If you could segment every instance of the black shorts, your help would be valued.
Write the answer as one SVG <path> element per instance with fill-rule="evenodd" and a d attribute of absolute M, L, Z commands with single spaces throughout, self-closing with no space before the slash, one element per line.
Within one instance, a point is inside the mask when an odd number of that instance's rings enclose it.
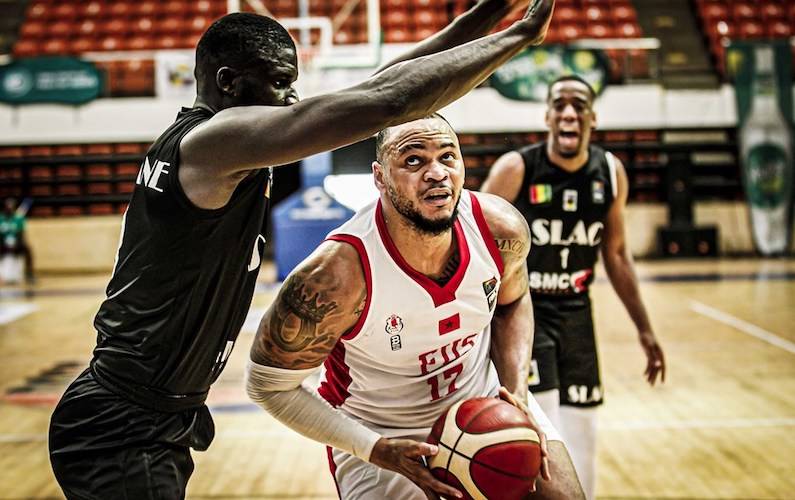
<path fill-rule="evenodd" d="M 540 392 L 556 389 L 560 390 L 560 405 L 587 407 L 603 404 L 603 397 L 590 302 L 587 297 L 571 299 L 547 299 L 533 296 L 535 331 L 533 349 L 533 370 L 529 382 L 530 392 Z"/>
<path fill-rule="evenodd" d="M 206 449 L 213 437 L 214 429 L 207 406 L 175 413 L 164 413 L 141 407 L 110 391 L 96 381 L 90 371 L 86 370 L 69 387 L 54 411 L 50 422 L 49 439 L 50 460 L 56 478 L 68 499 L 95 500 L 114 499 L 184 499 L 186 486 L 194 468 L 189 448 Z"/>

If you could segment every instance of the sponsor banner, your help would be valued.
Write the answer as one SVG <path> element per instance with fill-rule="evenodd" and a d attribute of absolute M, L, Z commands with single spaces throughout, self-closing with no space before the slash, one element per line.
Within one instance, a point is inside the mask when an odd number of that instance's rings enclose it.
<path fill-rule="evenodd" d="M 757 250 L 764 255 L 778 255 L 788 252 L 791 242 L 793 188 L 793 118 L 791 85 L 792 75 L 789 41 L 783 40 L 779 42 L 737 42 L 732 44 L 727 52 L 727 64 L 728 72 L 735 82 L 738 116 L 738 140 L 740 148 L 740 161 L 745 193 L 749 208 L 753 239 Z"/>
<path fill-rule="evenodd" d="M 92 63 L 69 57 L 42 57 L 17 60 L 5 66 L 0 66 L 0 101 L 13 104 L 49 103 L 82 104 L 95 99 L 99 96 L 103 81 L 101 73 Z"/>
<path fill-rule="evenodd" d="M 193 51 L 187 50 L 165 50 L 155 52 L 155 88 L 157 97 L 192 101 L 196 95 L 196 84 L 194 75 L 195 61 L 195 55 Z"/>
<path fill-rule="evenodd" d="M 565 46 L 545 45 L 524 50 L 497 70 L 489 79 L 490 85 L 506 98 L 515 100 L 545 102 L 547 95 L 548 84 L 562 75 L 575 74 L 586 80 L 599 96 L 606 85 L 608 76 L 608 60 L 602 51 L 591 49 L 573 48 Z"/>

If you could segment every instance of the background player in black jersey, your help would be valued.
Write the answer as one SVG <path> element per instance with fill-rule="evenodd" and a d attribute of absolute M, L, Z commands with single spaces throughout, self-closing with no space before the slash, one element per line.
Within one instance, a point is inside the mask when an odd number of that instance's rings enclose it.
<path fill-rule="evenodd" d="M 528 220 L 533 236 L 528 262 L 536 328 L 533 355 L 534 374 L 529 385 L 540 405 L 563 435 L 588 498 L 594 498 L 595 481 L 596 407 L 602 403 L 602 392 L 588 291 L 599 249 L 610 281 L 634 322 L 646 360 L 645 376 L 650 384 L 665 378 L 665 364 L 662 350 L 655 337 L 639 292 L 633 261 L 625 241 L 623 216 L 627 198 L 628 184 L 624 167 L 616 157 L 589 143 L 596 117 L 593 108 L 595 93 L 588 83 L 576 76 L 563 76 L 550 84 L 545 120 L 549 130 L 546 142 L 507 153 L 497 160 L 483 186 L 483 191 L 499 195 L 516 205 Z"/>
<path fill-rule="evenodd" d="M 124 221 L 118 254 L 105 299 L 96 317 L 97 343 L 89 368 L 70 385 L 52 415 L 49 438 L 50 456 L 55 476 L 68 498 L 106 499 L 182 498 L 193 467 L 189 449 L 206 450 L 215 432 L 205 401 L 210 386 L 223 370 L 250 304 L 260 262 L 270 183 L 269 167 L 285 164 L 368 137 L 382 128 L 425 116 L 468 92 L 498 67 L 527 46 L 542 42 L 555 0 L 534 0 L 523 18 L 504 31 L 466 43 L 485 34 L 514 9 L 527 7 L 528 0 L 483 0 L 437 35 L 422 43 L 359 85 L 299 102 L 292 85 L 298 76 L 296 48 L 287 31 L 276 20 L 253 14 L 230 14 L 215 22 L 200 39 L 196 53 L 197 99 L 192 109 L 184 109 L 147 152 Z"/>

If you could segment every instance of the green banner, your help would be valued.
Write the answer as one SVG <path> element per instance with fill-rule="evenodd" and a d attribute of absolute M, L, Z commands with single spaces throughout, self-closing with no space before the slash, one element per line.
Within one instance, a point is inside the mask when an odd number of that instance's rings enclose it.
<path fill-rule="evenodd" d="M 53 103 L 82 104 L 98 97 L 102 84 L 102 75 L 92 63 L 69 57 L 44 57 L 18 60 L 0 68 L 0 101 L 12 104 Z"/>
<path fill-rule="evenodd" d="M 788 252 L 791 240 L 793 189 L 793 136 L 792 71 L 789 41 L 776 42 L 737 42 L 732 44 L 727 52 L 727 66 L 730 77 L 734 78 L 738 113 L 738 137 L 742 175 L 746 196 L 749 206 L 753 237 L 756 248 L 762 255 L 780 255 Z"/>
<path fill-rule="evenodd" d="M 490 78 L 490 85 L 506 98 L 516 100 L 542 102 L 546 100 L 548 85 L 558 77 L 569 74 L 576 74 L 591 84 L 597 94 L 601 93 L 605 86 L 608 78 L 608 61 L 604 53 L 598 50 L 573 48 L 565 46 L 546 46 L 526 49 L 499 68 Z"/>

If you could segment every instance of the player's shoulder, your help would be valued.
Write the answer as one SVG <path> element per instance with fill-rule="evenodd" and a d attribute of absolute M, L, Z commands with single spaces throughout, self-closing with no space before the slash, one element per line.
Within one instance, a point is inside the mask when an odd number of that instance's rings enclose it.
<path fill-rule="evenodd" d="M 359 249 L 355 246 L 355 241 L 339 240 L 325 240 L 314 251 L 291 272 L 291 276 L 295 276 L 308 286 L 307 294 L 321 293 L 327 296 L 332 295 L 339 304 L 357 300 L 360 295 L 359 290 L 366 288 L 364 265 L 360 258 Z"/>
<path fill-rule="evenodd" d="M 529 228 L 525 218 L 511 203 L 499 196 L 487 193 L 479 192 L 472 192 L 472 195 L 477 199 L 489 228 L 496 239 L 527 239 L 529 236 Z"/>

